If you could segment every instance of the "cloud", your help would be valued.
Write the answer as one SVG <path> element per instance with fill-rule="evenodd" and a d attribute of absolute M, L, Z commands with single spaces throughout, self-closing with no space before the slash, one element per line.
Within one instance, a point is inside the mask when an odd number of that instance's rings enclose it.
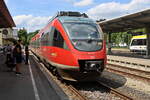
<path fill-rule="evenodd" d="M 75 6 L 80 6 L 80 7 L 84 6 L 88 6 L 92 4 L 93 4 L 94 1 L 92 0 L 79 0 L 81 1 L 77 0 L 79 1 L 75 0 L 65 0 L 66 2 L 70 2 L 71 3 Z"/>
<path fill-rule="evenodd" d="M 75 1 L 74 6 L 87 6 L 93 4 L 93 0 L 82 0 L 78 2 L 76 2 Z"/>
<path fill-rule="evenodd" d="M 140 11 L 146 9 L 150 8 L 150 0 L 132 0 L 128 3 L 122 4 L 118 2 L 113 2 L 103 3 L 96 6 L 87 10 L 87 13 L 91 18 L 96 19 L 101 19 L 105 18 L 106 19 L 110 19 L 116 17 L 123 16 L 123 15 L 132 13 Z"/>
<path fill-rule="evenodd" d="M 35 16 L 31 15 L 17 15 L 19 16 L 14 16 L 13 18 L 15 22 L 15 24 L 16 24 L 18 28 L 22 28 L 25 27 L 29 32 L 34 31 L 38 29 L 39 29 L 43 28 L 51 17 L 50 16 L 48 17 Z"/>

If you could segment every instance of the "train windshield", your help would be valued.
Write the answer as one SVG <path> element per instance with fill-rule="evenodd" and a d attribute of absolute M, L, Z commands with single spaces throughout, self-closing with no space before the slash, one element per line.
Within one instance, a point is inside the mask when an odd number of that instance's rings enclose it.
<path fill-rule="evenodd" d="M 69 37 L 73 44 L 76 49 L 83 51 L 96 51 L 101 49 L 102 47 L 102 31 L 101 33 L 99 29 L 98 31 L 98 27 L 97 24 L 93 23 L 82 23 L 70 22 L 67 22 L 63 23 Z"/>

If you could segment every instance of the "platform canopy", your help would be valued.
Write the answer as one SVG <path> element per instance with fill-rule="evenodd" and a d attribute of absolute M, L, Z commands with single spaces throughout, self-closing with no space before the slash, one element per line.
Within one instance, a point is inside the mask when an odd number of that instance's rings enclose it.
<path fill-rule="evenodd" d="M 0 0 L 0 28 L 16 27 L 14 26 L 16 26 L 11 16 L 5 3 L 4 0 Z"/>
<path fill-rule="evenodd" d="M 141 28 L 149 26 L 148 27 L 150 26 L 150 9 L 148 9 L 146 10 L 132 14 L 131 14 L 124 16 L 114 19 L 104 21 L 100 22 L 97 23 L 102 27 L 102 30 L 106 33 L 118 32 L 122 32 L 129 31 L 129 30 Z"/>

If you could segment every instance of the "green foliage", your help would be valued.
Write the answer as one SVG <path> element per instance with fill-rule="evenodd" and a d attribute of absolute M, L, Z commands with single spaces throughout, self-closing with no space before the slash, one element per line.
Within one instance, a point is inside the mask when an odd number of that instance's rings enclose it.
<path fill-rule="evenodd" d="M 39 31 L 39 30 L 34 31 L 36 32 L 32 32 L 28 33 L 28 40 L 27 38 L 28 44 L 30 42 L 31 38 L 35 36 Z"/>
<path fill-rule="evenodd" d="M 134 33 L 135 35 L 139 32 L 141 32 L 146 33 L 145 28 L 139 28 L 141 29 L 136 29 L 131 31 L 133 35 Z"/>
<path fill-rule="evenodd" d="M 27 44 L 27 33 L 26 29 L 22 28 L 24 29 L 20 29 L 18 32 L 18 36 L 21 41 L 22 39 L 23 45 Z"/>
<path fill-rule="evenodd" d="M 21 41 L 22 39 L 23 45 L 29 45 L 29 43 L 32 37 L 36 35 L 39 31 L 40 30 L 37 30 L 34 32 L 27 33 L 26 29 L 20 29 L 18 32 L 18 36 Z"/>
<path fill-rule="evenodd" d="M 131 39 L 133 35 L 139 35 L 139 32 L 142 32 L 142 34 L 145 34 L 145 28 L 143 28 L 139 29 L 131 30 L 127 32 L 111 33 L 111 43 L 117 45 L 121 44 L 120 43 L 124 44 L 124 43 L 128 44 L 126 45 L 129 46 Z"/>

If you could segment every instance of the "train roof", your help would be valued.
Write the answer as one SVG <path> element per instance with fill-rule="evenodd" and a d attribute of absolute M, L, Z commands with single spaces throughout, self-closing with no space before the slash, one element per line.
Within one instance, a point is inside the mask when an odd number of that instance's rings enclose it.
<path fill-rule="evenodd" d="M 53 20 L 57 18 L 62 22 L 74 22 L 72 21 L 76 22 L 74 21 L 79 22 L 84 22 L 89 23 L 87 22 L 91 23 L 95 22 L 93 20 L 88 18 L 87 14 L 78 12 L 70 11 L 61 11 L 57 12 L 49 21 L 48 24 L 53 21 Z"/>
<path fill-rule="evenodd" d="M 84 23 L 96 23 L 96 22 L 89 18 L 81 17 L 67 16 L 61 16 L 57 18 L 63 23 L 68 22 Z"/>

